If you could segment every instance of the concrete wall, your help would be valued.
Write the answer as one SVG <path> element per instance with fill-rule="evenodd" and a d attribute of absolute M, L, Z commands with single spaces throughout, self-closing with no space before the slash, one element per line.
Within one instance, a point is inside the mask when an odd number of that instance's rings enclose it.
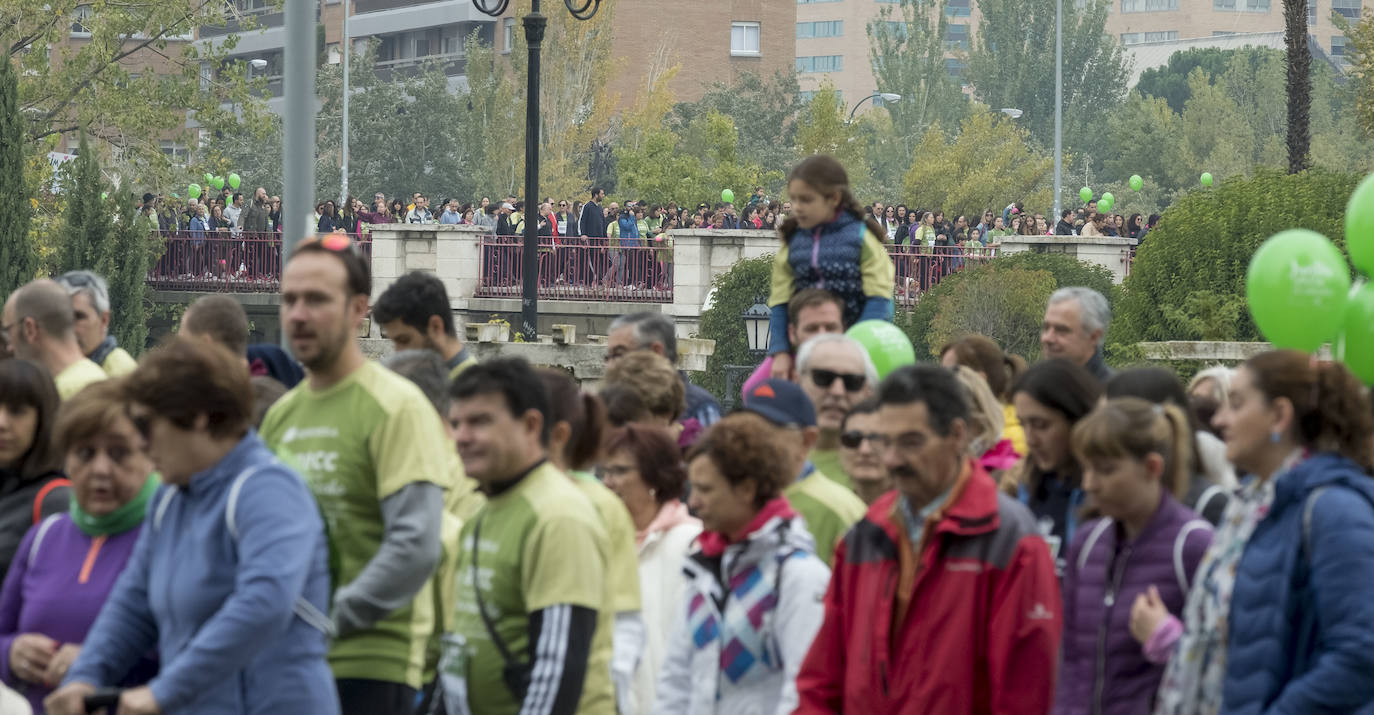
<path fill-rule="evenodd" d="M 1010 236 L 1001 238 L 1001 254 L 1008 255 L 1023 252 L 1060 253 L 1072 256 L 1082 262 L 1103 266 L 1112 272 L 1114 282 L 1118 284 L 1123 282 L 1129 270 L 1131 248 L 1139 242 L 1135 239 L 1110 237 L 1055 236 Z"/>

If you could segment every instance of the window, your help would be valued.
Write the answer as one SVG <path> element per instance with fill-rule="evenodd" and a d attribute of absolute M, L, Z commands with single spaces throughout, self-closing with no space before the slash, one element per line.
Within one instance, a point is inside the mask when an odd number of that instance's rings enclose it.
<path fill-rule="evenodd" d="M 175 164 L 185 164 L 188 157 L 188 152 L 186 146 L 167 140 L 162 140 L 160 143 L 161 152 L 165 154 L 171 162 Z"/>
<path fill-rule="evenodd" d="M 91 17 L 92 9 L 90 5 L 78 5 L 73 11 L 70 31 L 75 34 L 90 34 L 91 30 L 86 21 Z"/>
<path fill-rule="evenodd" d="M 1237 34 L 1237 32 L 1231 31 L 1213 31 L 1211 37 L 1220 37 L 1229 36 Z"/>
<path fill-rule="evenodd" d="M 882 4 L 898 4 L 901 0 L 876 0 L 877 3 Z"/>
<path fill-rule="evenodd" d="M 804 104 L 808 104 L 818 92 L 813 90 L 804 90 L 799 92 L 800 101 Z M 844 107 L 843 95 L 841 90 L 835 90 L 836 99 L 842 108 Z"/>
<path fill-rule="evenodd" d="M 842 72 L 842 55 L 822 55 L 820 56 L 805 56 L 796 58 L 796 72 L 801 73 Z"/>
<path fill-rule="evenodd" d="M 827 3 L 828 2 L 839 2 L 843 0 L 797 0 L 797 4 Z"/>
<path fill-rule="evenodd" d="M 947 17 L 969 17 L 971 13 L 971 0 L 947 0 L 945 8 L 945 13 Z"/>
<path fill-rule="evenodd" d="M 797 39 L 804 39 L 834 37 L 841 37 L 843 26 L 843 21 L 819 21 L 815 22 L 797 22 Z"/>
<path fill-rule="evenodd" d="M 945 58 L 946 71 L 951 78 L 958 80 L 961 86 L 967 86 L 967 81 L 963 78 L 967 68 L 966 62 L 957 58 Z"/>
<path fill-rule="evenodd" d="M 760 56 L 760 24 L 756 22 L 731 22 L 731 44 L 730 55 L 735 56 Z"/>
<path fill-rule="evenodd" d="M 1352 20 L 1358 20 L 1361 15 L 1361 0 L 1333 0 L 1332 5 L 1333 11 L 1347 19 Z"/>
<path fill-rule="evenodd" d="M 1147 12 L 1168 11 L 1179 10 L 1178 0 L 1121 0 L 1121 12 L 1126 13 Z"/>
<path fill-rule="evenodd" d="M 1307 0 L 1307 21 L 1309 26 L 1310 26 L 1316 23 L 1317 13 L 1317 0 Z"/>
<path fill-rule="evenodd" d="M 503 21 L 504 52 L 508 53 L 512 51 L 513 47 L 515 18 L 505 18 Z"/>
<path fill-rule="evenodd" d="M 1121 40 L 1123 45 L 1131 45 L 1145 43 L 1171 41 L 1178 39 L 1178 31 L 1161 31 L 1159 32 L 1127 33 L 1122 33 Z"/>
<path fill-rule="evenodd" d="M 1270 9 L 1270 0 L 1213 0 L 1214 4 L 1214 10 L 1221 11 L 1234 11 L 1267 13 Z"/>
<path fill-rule="evenodd" d="M 1337 35 L 1331 37 L 1331 44 L 1330 53 L 1332 57 L 1342 64 L 1348 63 L 1345 54 L 1346 38 L 1342 35 Z"/>
<path fill-rule="evenodd" d="M 967 51 L 969 47 L 969 25 L 964 23 L 950 23 L 947 26 L 944 42 L 945 49 L 952 50 L 960 50 Z"/>

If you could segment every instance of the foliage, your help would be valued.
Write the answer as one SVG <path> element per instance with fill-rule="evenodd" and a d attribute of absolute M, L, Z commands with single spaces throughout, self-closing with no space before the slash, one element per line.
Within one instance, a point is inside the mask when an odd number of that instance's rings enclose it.
<path fill-rule="evenodd" d="M 99 163 L 83 132 L 80 138 L 78 158 L 72 162 L 73 166 L 66 174 L 66 192 L 68 196 L 65 225 L 55 273 L 81 269 L 92 270 L 109 240 L 112 229 L 110 201 L 101 196 L 107 192 L 107 186 L 101 176 Z"/>
<path fill-rule="evenodd" d="M 758 258 L 741 260 L 728 271 L 718 276 L 712 282 L 710 307 L 701 313 L 698 337 L 715 341 L 714 353 L 708 359 L 706 373 L 694 377 L 694 382 L 721 399 L 725 399 L 725 365 L 753 365 L 748 352 L 748 343 L 741 315 L 752 306 L 759 297 L 767 296 L 773 256 L 766 255 Z"/>
<path fill-rule="evenodd" d="M 866 29 L 870 40 L 869 55 L 878 91 L 901 94 L 901 101 L 885 104 L 895 140 L 884 148 L 884 154 L 895 154 L 904 167 L 911 165 L 916 144 L 931 125 L 957 126 L 969 112 L 970 103 L 946 68 L 944 39 L 949 23 L 944 0 L 901 0 L 900 8 L 884 7 Z"/>
<path fill-rule="evenodd" d="M 858 127 L 848 121 L 845 106 L 833 84 L 827 79 L 803 109 L 797 132 L 797 146 L 799 155 L 805 157 L 817 154 L 828 154 L 839 160 L 846 169 L 853 187 L 861 193 L 868 173 L 864 144 L 858 140 Z"/>
<path fill-rule="evenodd" d="M 948 136 L 937 126 L 932 127 L 919 144 L 916 152 L 920 160 L 913 163 L 904 180 L 905 195 L 914 206 L 939 207 L 949 215 L 981 213 L 984 209 L 1002 207 L 1010 199 L 1023 200 L 1027 206 L 1049 206 L 1051 201 L 1049 181 L 1054 160 L 1029 146 L 1027 132 L 1003 115 L 984 112 L 972 116 L 964 121 L 957 137 Z"/>
<path fill-rule="evenodd" d="M 927 346 L 941 346 L 966 335 L 977 334 L 991 338 L 1006 351 L 1034 359 L 1039 353 L 1039 329 L 1048 299 L 1056 286 L 1054 276 L 1047 271 L 1005 266 L 994 260 L 984 269 L 973 272 L 938 299 L 935 314 L 927 333 Z"/>
<path fill-rule="evenodd" d="M 1148 68 L 1142 72 L 1135 89 L 1144 96 L 1163 99 L 1173 111 L 1180 112 L 1191 95 L 1191 88 L 1187 79 L 1194 69 L 1201 69 L 1211 79 L 1219 78 L 1226 69 L 1235 51 L 1215 48 L 1193 48 L 1173 53 L 1165 66 Z"/>
<path fill-rule="evenodd" d="M 743 72 L 736 75 L 732 83 L 716 82 L 708 86 L 700 100 L 690 103 L 679 103 L 671 107 L 671 115 L 662 117 L 673 131 L 680 133 L 695 120 L 712 111 L 730 117 L 739 132 L 738 150 L 741 161 L 776 170 L 783 170 L 797 160 L 795 143 L 798 113 L 802 107 L 798 82 L 795 71 L 780 72 L 766 79 L 755 73 Z M 781 190 L 779 181 L 765 187 L 771 192 Z M 650 93 L 657 85 L 657 79 L 650 86 Z"/>
<path fill-rule="evenodd" d="M 1356 98 L 1354 111 L 1361 134 L 1367 138 L 1374 138 L 1374 15 L 1366 15 L 1357 23 L 1352 25 L 1341 18 L 1346 39 L 1346 58 L 1351 63 L 1347 73 Z"/>
<path fill-rule="evenodd" d="M 1053 147 L 1055 42 L 1055 0 L 982 0 L 978 4 L 982 16 L 968 60 L 968 78 L 976 89 L 977 98 L 992 108 L 1017 108 L 1025 112 L 1019 121 L 1042 147 Z M 1098 121 L 1118 108 L 1125 96 L 1128 74 L 1121 46 L 1116 37 L 1104 31 L 1111 0 L 1085 0 L 1063 4 L 1063 107 L 1065 147 L 1102 154 L 1110 149 L 1099 141 Z"/>
<path fill-rule="evenodd" d="M 131 201 L 122 201 L 110 240 L 102 247 L 100 259 L 95 265 L 96 272 L 106 278 L 109 289 L 111 312 L 109 331 L 121 346 L 137 357 L 142 351 L 148 339 L 148 307 L 151 303 L 150 290 L 146 284 L 148 270 L 161 248 L 161 241 L 153 232 L 157 225 L 136 210 Z"/>
<path fill-rule="evenodd" d="M 1326 235 L 1344 247 L 1344 208 L 1359 176 L 1314 169 L 1289 176 L 1274 170 L 1259 171 L 1253 178 L 1219 182 L 1212 190 L 1198 190 L 1182 196 L 1165 214 L 1140 248 L 1126 283 L 1114 332 L 1120 340 L 1139 341 L 1216 339 L 1259 340 L 1258 334 L 1250 315 L 1216 296 L 1232 296 L 1235 301 L 1245 294 L 1245 272 L 1252 254 L 1262 242 L 1277 231 L 1303 227 Z"/>
<path fill-rule="evenodd" d="M 38 261 L 36 248 L 29 235 L 29 226 L 32 210 L 24 175 L 23 123 L 18 104 L 17 79 L 12 63 L 6 59 L 0 62 L 0 296 L 5 296 L 35 276 Z"/>

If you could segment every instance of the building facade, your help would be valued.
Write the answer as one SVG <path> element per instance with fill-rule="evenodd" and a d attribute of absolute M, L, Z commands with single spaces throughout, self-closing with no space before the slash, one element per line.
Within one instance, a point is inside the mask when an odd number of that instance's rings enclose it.
<path fill-rule="evenodd" d="M 1282 32 L 1284 28 L 1282 0 L 1114 0 L 1105 30 L 1129 46 L 1138 44 L 1256 33 Z M 1327 54 L 1340 65 L 1345 66 L 1345 36 L 1332 20 L 1333 13 L 1357 23 L 1362 11 L 1362 0 L 1307 0 L 1308 33 Z"/>

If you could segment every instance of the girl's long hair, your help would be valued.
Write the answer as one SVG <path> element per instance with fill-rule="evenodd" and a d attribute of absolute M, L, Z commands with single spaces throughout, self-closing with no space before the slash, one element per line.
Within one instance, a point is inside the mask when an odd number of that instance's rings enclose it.
<path fill-rule="evenodd" d="M 788 185 L 795 179 L 804 182 L 823 196 L 839 196 L 839 210 L 847 212 L 864 223 L 867 228 L 881 241 L 887 241 L 886 229 L 876 220 L 868 214 L 852 193 L 846 171 L 839 161 L 828 155 L 812 155 L 794 166 L 787 178 Z M 780 241 L 785 245 L 799 226 L 795 216 L 789 216 L 778 228 Z"/>

